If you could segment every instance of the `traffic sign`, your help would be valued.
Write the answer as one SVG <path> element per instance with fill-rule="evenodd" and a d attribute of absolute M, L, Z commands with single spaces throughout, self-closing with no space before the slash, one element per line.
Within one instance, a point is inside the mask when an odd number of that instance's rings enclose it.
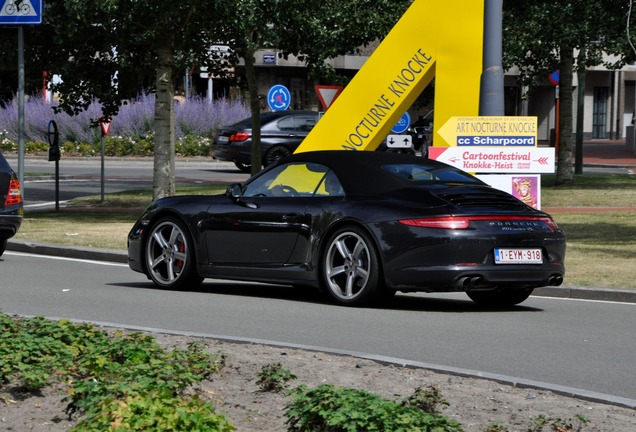
<path fill-rule="evenodd" d="M 100 117 L 100 121 L 99 121 L 102 133 L 103 136 L 107 136 L 109 133 L 110 126 L 112 125 L 112 118 L 108 117 Z"/>
<path fill-rule="evenodd" d="M 451 146 L 484 146 L 507 147 L 537 147 L 537 117 L 511 116 L 472 116 L 470 117 L 451 117 L 438 131 L 439 135 Z"/>
<path fill-rule="evenodd" d="M 388 148 L 412 148 L 412 137 L 409 135 L 397 135 L 389 134 L 387 138 L 386 144 Z"/>
<path fill-rule="evenodd" d="M 291 101 L 291 96 L 289 90 L 283 85 L 278 84 L 271 87 L 268 93 L 267 99 L 269 107 L 274 111 L 282 111 L 288 109 L 290 105 Z"/>
<path fill-rule="evenodd" d="M 396 123 L 391 130 L 394 134 L 400 134 L 407 131 L 409 126 L 411 122 L 411 118 L 408 112 L 405 112 Z"/>
<path fill-rule="evenodd" d="M 1 7 L 0 12 L 0 24 L 8 24 L 12 25 L 25 24 L 33 25 L 42 23 L 42 18 L 43 0 L 0 0 Z"/>
<path fill-rule="evenodd" d="M 340 86 L 316 85 L 315 90 L 322 105 L 324 110 L 326 111 L 336 99 L 340 94 L 344 87 Z"/>
<path fill-rule="evenodd" d="M 560 82 L 560 70 L 555 70 L 548 76 L 549 80 L 553 85 L 558 86 Z"/>

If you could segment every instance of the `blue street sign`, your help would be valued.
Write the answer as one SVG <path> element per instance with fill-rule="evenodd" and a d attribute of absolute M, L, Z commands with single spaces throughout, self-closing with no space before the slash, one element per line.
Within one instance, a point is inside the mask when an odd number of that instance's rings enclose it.
<path fill-rule="evenodd" d="M 291 101 L 291 96 L 289 91 L 284 85 L 277 84 L 270 88 L 267 98 L 268 104 L 270 108 L 274 111 L 282 111 L 288 109 L 290 105 Z"/>
<path fill-rule="evenodd" d="M 8 24 L 12 25 L 27 24 L 42 24 L 42 18 L 43 0 L 0 0 L 1 9 L 0 10 L 0 24 Z"/>
<path fill-rule="evenodd" d="M 410 125 L 411 121 L 410 115 L 406 111 L 391 130 L 392 133 L 396 134 L 400 134 L 406 131 Z"/>

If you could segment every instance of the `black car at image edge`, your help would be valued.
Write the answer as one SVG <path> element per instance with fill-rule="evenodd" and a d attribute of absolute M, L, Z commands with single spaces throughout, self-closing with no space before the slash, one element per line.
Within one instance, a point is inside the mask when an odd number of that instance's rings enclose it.
<path fill-rule="evenodd" d="M 440 162 L 410 155 L 362 151 L 322 151 L 297 154 L 277 162 L 243 183 L 230 184 L 225 194 L 205 196 L 176 196 L 157 200 L 146 209 L 130 231 L 128 241 L 129 267 L 145 274 L 158 287 L 170 289 L 195 289 L 206 277 L 317 287 L 338 304 L 355 306 L 385 300 L 397 292 L 464 292 L 477 303 L 492 305 L 513 305 L 525 301 L 536 287 L 562 284 L 567 237 L 550 216 L 460 170 Z"/>
<path fill-rule="evenodd" d="M 18 231 L 22 221 L 23 207 L 20 185 L 17 176 L 1 153 L 0 154 L 0 256 L 4 253 L 7 244 L 7 240 L 15 235 Z"/>

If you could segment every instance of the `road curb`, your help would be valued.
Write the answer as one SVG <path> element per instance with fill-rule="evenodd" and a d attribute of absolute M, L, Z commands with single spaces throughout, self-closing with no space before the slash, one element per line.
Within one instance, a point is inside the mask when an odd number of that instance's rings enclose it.
<path fill-rule="evenodd" d="M 636 303 L 636 290 L 620 289 L 593 287 L 573 286 L 564 285 L 557 287 L 546 287 L 536 288 L 533 293 L 534 296 L 540 296 L 557 298 L 580 299 L 584 300 L 611 301 L 629 303 Z"/>
<path fill-rule="evenodd" d="M 127 252 L 122 250 L 104 249 L 85 247 L 74 247 L 10 239 L 7 245 L 7 250 L 26 253 L 48 255 L 59 257 L 71 258 L 127 264 Z M 629 303 L 636 303 L 636 290 L 563 285 L 558 287 L 541 287 L 534 290 L 533 295 L 537 296 L 557 298 L 620 302 Z"/>
<path fill-rule="evenodd" d="M 56 256 L 57 257 L 71 258 L 119 263 L 127 263 L 127 252 L 118 250 L 93 248 L 89 247 L 69 247 L 52 244 L 33 242 L 12 239 L 8 241 L 7 250 L 18 252 Z"/>

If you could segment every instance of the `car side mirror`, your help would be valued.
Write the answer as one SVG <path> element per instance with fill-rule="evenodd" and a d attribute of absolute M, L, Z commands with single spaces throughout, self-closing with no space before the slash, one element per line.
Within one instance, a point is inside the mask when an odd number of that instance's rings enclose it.
<path fill-rule="evenodd" d="M 241 183 L 233 183 L 228 186 L 226 191 L 226 195 L 236 200 L 240 199 L 242 196 L 242 187 Z"/>

